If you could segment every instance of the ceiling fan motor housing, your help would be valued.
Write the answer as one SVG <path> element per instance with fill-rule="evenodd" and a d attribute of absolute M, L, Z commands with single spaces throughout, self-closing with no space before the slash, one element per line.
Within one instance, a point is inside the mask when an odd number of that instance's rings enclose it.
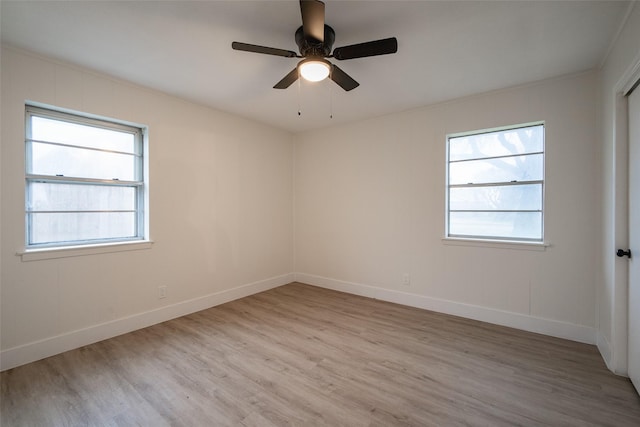
<path fill-rule="evenodd" d="M 302 57 L 313 56 L 326 57 L 330 56 L 334 41 L 335 41 L 335 32 L 331 27 L 325 24 L 324 27 L 324 41 L 320 41 L 313 38 L 305 38 L 302 25 L 298 28 L 295 34 L 295 41 L 299 48 L 300 53 Z"/>

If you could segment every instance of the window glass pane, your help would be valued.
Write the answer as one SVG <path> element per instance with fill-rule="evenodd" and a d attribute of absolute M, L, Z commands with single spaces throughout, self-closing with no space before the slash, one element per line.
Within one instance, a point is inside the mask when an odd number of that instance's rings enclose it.
<path fill-rule="evenodd" d="M 135 153 L 135 137 L 132 133 L 103 128 L 36 116 L 32 116 L 31 121 L 31 138 L 37 140 L 75 145 L 85 147 L 130 153 Z"/>
<path fill-rule="evenodd" d="M 449 168 L 449 181 L 450 185 L 475 183 L 473 184 L 541 180 L 543 179 L 543 154 L 535 154 L 512 157 L 493 159 L 474 160 L 454 163 L 450 163 Z"/>
<path fill-rule="evenodd" d="M 30 221 L 29 245 L 50 243 L 123 238 L 131 238 L 136 237 L 136 213 L 129 213 L 36 213 L 28 214 Z"/>
<path fill-rule="evenodd" d="M 495 131 L 483 132 L 479 130 L 476 134 L 450 137 L 448 141 L 449 160 L 448 165 L 449 198 L 448 211 L 448 235 L 458 237 L 473 237 L 493 239 L 542 241 L 544 158 L 544 124 Z M 531 184 L 520 184 L 526 181 L 536 182 Z"/>
<path fill-rule="evenodd" d="M 521 239 L 542 240 L 542 213 L 536 212 L 450 212 L 449 221 L 449 235 L 461 237 L 482 237 L 510 239 Z"/>
<path fill-rule="evenodd" d="M 44 183 L 34 182 L 29 184 L 30 190 L 30 210 L 41 211 L 60 211 L 79 210 L 83 211 L 90 210 L 98 211 L 111 210 L 136 210 L 136 189 L 131 187 L 124 187 L 54 183 Z"/>
<path fill-rule="evenodd" d="M 531 184 L 529 185 L 491 186 L 487 187 L 463 187 L 450 189 L 449 201 L 451 210 L 542 210 L 542 184 Z"/>
<path fill-rule="evenodd" d="M 27 173 L 43 175 L 90 178 L 99 179 L 116 179 L 130 181 L 136 181 L 136 163 L 138 159 L 135 155 L 111 153 L 78 148 L 31 142 L 31 170 Z"/>
<path fill-rule="evenodd" d="M 539 152 L 544 150 L 544 125 L 537 125 L 521 128 L 511 129 L 465 136 L 453 137 L 449 139 L 449 157 L 450 161 L 469 159 L 473 159 Z"/>
<path fill-rule="evenodd" d="M 129 181 L 144 184 L 143 171 L 143 149 L 141 128 L 121 124 L 115 121 L 85 117 L 81 114 L 70 114 L 38 107 L 26 106 L 27 119 L 25 132 L 26 166 L 26 210 L 27 246 L 81 244 L 142 238 L 144 215 L 143 197 L 144 185 L 122 185 Z"/>

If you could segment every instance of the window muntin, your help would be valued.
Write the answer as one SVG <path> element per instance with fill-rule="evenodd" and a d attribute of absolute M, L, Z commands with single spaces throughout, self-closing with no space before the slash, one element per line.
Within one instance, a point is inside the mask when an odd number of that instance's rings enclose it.
<path fill-rule="evenodd" d="M 447 237 L 543 242 L 544 158 L 544 124 L 538 123 L 494 130 L 448 136 Z"/>
<path fill-rule="evenodd" d="M 64 121 L 52 118 L 32 116 L 32 133 L 31 138 L 35 140 L 74 146 L 134 154 L 135 153 L 139 154 L 139 147 L 135 140 L 135 135 L 128 131 L 130 128 L 126 126 L 121 126 L 102 128 L 100 121 L 90 120 L 88 124 Z M 119 128 L 122 132 L 116 132 Z M 109 122 L 105 125 L 109 126 Z"/>
<path fill-rule="evenodd" d="M 144 239 L 145 222 L 144 214 L 143 129 L 107 120 L 97 119 L 27 105 L 25 146 L 26 154 L 26 247 L 31 248 L 90 244 Z"/>
<path fill-rule="evenodd" d="M 123 153 L 117 153 L 75 146 L 67 146 L 52 144 L 33 140 L 30 142 L 32 155 L 31 164 L 31 173 L 41 175 L 60 175 L 68 177 L 80 177 L 98 179 L 112 179 L 116 177 L 122 180 L 135 181 L 137 177 L 135 173 L 135 164 L 138 160 L 134 155 Z"/>
<path fill-rule="evenodd" d="M 543 154 L 533 154 L 514 156 L 509 156 L 494 158 L 488 158 L 476 160 L 462 160 L 450 163 L 449 170 L 449 179 L 450 184 L 464 184 L 471 183 L 478 184 L 495 183 L 517 181 L 530 181 L 535 180 L 539 181 L 543 179 Z"/>

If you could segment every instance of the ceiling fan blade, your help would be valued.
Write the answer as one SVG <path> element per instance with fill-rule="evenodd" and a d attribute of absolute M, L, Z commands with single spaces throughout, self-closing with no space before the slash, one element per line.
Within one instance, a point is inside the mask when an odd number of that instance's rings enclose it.
<path fill-rule="evenodd" d="M 295 52 L 286 50 L 244 43 L 234 41 L 232 44 L 232 48 L 235 50 L 272 55 L 284 57 L 296 57 L 297 55 Z"/>
<path fill-rule="evenodd" d="M 306 38 L 311 38 L 316 40 L 319 42 L 324 42 L 325 10 L 325 5 L 322 1 L 316 0 L 300 0 L 300 7 L 301 9 L 303 33 Z"/>
<path fill-rule="evenodd" d="M 349 91 L 359 86 L 359 83 L 357 82 L 342 70 L 338 67 L 332 63 L 332 69 L 330 74 L 330 78 L 337 84 L 341 87 L 346 91 Z"/>
<path fill-rule="evenodd" d="M 274 88 L 279 89 L 286 89 L 298 79 L 298 71 L 297 67 L 296 67 L 274 86 Z"/>
<path fill-rule="evenodd" d="M 382 55 L 396 53 L 397 51 L 397 39 L 394 37 L 357 44 L 336 48 L 333 52 L 333 57 L 339 60 L 344 60 L 365 57 Z"/>

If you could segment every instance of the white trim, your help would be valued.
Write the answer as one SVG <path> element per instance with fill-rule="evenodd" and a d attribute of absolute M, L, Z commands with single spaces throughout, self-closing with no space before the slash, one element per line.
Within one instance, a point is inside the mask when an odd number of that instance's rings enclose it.
<path fill-rule="evenodd" d="M 39 102 L 31 100 L 25 100 L 25 107 L 36 111 L 42 114 L 46 114 L 61 119 L 68 118 L 69 115 L 74 116 L 78 119 L 88 119 L 95 122 L 109 122 L 117 126 L 114 128 L 122 127 L 122 129 L 130 131 L 135 129 L 141 131 L 143 135 L 149 127 L 140 123 L 129 121 L 91 113 L 78 110 L 61 107 L 51 104 Z M 37 57 L 42 60 L 47 60 L 51 63 L 51 58 L 39 56 L 32 53 L 31 55 Z M 59 65 L 66 66 L 71 65 L 60 62 L 54 60 L 53 62 Z M 17 51 L 23 54 L 29 54 L 28 52 L 17 49 Z M 105 77 L 105 75 L 96 74 L 101 77 Z M 84 68 L 78 70 L 86 71 Z M 3 45 L 4 49 L 7 47 Z"/>
<path fill-rule="evenodd" d="M 548 243 L 536 242 L 512 241 L 489 240 L 481 239 L 460 238 L 448 237 L 444 237 L 442 240 L 443 244 L 454 246 L 464 246 L 479 247 L 505 249 L 539 251 L 545 251 L 547 247 L 552 246 Z"/>
<path fill-rule="evenodd" d="M 611 307 L 610 320 L 611 324 L 610 341 L 610 371 L 619 373 L 627 371 L 628 335 L 628 263 L 624 260 L 615 256 L 616 248 L 628 247 L 629 230 L 628 225 L 628 135 L 627 100 L 621 92 L 620 82 L 616 87 L 613 122 L 614 129 L 613 142 L 613 179 L 610 190 L 613 195 L 613 228 L 612 233 L 613 239 L 611 251 L 604 254 L 614 259 L 612 277 L 613 293 L 611 297 Z"/>
<path fill-rule="evenodd" d="M 596 328 L 517 313 L 420 295 L 380 288 L 372 286 L 302 273 L 295 273 L 295 280 L 302 283 L 348 293 L 377 299 L 423 309 L 481 321 L 546 335 L 589 344 L 596 344 Z"/>
<path fill-rule="evenodd" d="M 457 138 L 466 136 L 470 136 L 479 135 L 498 132 L 502 131 L 522 129 L 524 128 L 540 126 L 545 126 L 545 120 L 539 120 L 541 121 L 526 122 L 526 123 L 501 126 L 483 129 L 470 130 L 466 131 L 449 133 L 446 136 L 447 141 L 451 138 Z M 536 154 L 534 153 L 521 153 L 513 155 L 515 156 L 531 154 Z M 483 157 L 479 159 L 481 160 L 487 159 Z M 471 159 L 474 160 L 480 160 L 478 159 Z"/>
<path fill-rule="evenodd" d="M 607 367 L 610 371 L 615 372 L 612 365 L 612 359 L 611 348 L 610 344 L 605 336 L 598 329 L 596 339 L 596 345 Z"/>
<path fill-rule="evenodd" d="M 610 316 L 611 329 L 608 355 L 602 354 L 610 371 L 620 375 L 626 375 L 628 367 L 628 262 L 614 257 L 615 248 L 628 247 L 629 230 L 628 225 L 628 120 L 628 107 L 625 93 L 630 89 L 640 76 L 640 53 L 638 53 L 614 86 L 613 92 L 606 95 L 613 97 L 613 111 L 604 113 L 613 115 L 613 179 L 610 190 L 613 195 L 613 203 L 612 210 L 613 226 L 612 230 L 613 240 L 608 242 L 611 244 L 604 247 L 612 251 L 603 255 L 615 258 L 612 264 L 613 270 L 610 278 L 613 288 L 613 294 L 611 299 Z"/>
<path fill-rule="evenodd" d="M 445 137 L 446 142 L 445 159 L 446 168 L 445 179 L 445 239 L 452 239 L 489 242 L 490 241 L 503 242 L 504 240 L 496 236 L 491 236 L 483 235 L 476 238 L 453 233 L 450 232 L 451 222 L 451 213 L 457 211 L 451 209 L 451 205 L 450 196 L 452 188 L 466 187 L 471 188 L 486 186 L 526 185 L 535 183 L 541 185 L 541 209 L 538 211 L 541 215 L 541 241 L 532 243 L 542 243 L 544 239 L 545 207 L 546 192 L 545 188 L 546 174 L 545 152 L 546 152 L 546 120 L 539 120 L 539 121 L 475 130 L 451 133 L 447 133 Z M 542 179 L 532 181 L 477 183 L 455 184 L 450 184 L 451 166 L 454 163 L 470 161 L 488 160 L 516 156 L 516 155 L 486 157 L 482 158 L 472 158 L 452 161 L 450 156 L 451 140 L 469 136 L 469 137 L 529 128 L 537 128 L 542 127 L 542 138 L 543 150 L 540 152 L 534 152 L 520 153 L 519 156 L 523 156 L 542 155 Z M 521 210 L 517 210 L 513 212 L 526 212 Z M 469 212 L 476 211 L 470 208 Z"/>
<path fill-rule="evenodd" d="M 11 348 L 0 352 L 0 372 L 9 369 L 77 348 L 133 331 L 209 308 L 293 282 L 294 277 L 292 273 L 262 280 L 178 303 L 81 329 Z"/>
<path fill-rule="evenodd" d="M 616 86 L 616 93 L 620 93 L 624 96 L 628 96 L 629 92 L 640 79 L 640 53 L 638 53 L 632 62 L 632 64 L 626 71 L 620 79 L 618 84 Z"/>
<path fill-rule="evenodd" d="M 136 241 L 102 244 L 88 245 L 35 249 L 25 249 L 16 252 L 16 255 L 21 257 L 22 262 L 71 257 L 117 252 L 150 249 L 154 242 L 147 240 L 142 241 Z"/>

